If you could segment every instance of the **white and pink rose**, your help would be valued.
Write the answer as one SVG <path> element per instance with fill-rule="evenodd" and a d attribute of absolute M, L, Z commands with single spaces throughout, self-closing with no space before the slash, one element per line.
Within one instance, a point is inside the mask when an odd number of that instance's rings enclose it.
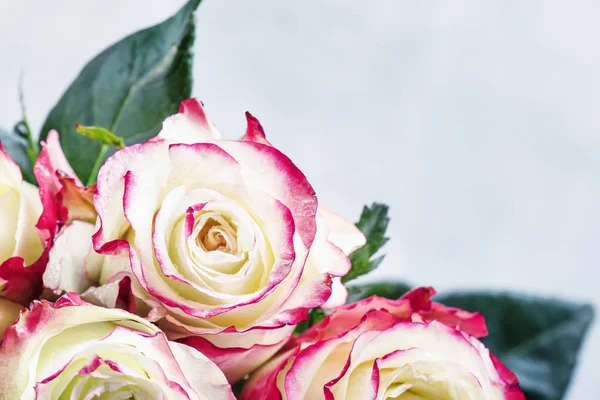
<path fill-rule="evenodd" d="M 94 229 L 90 222 L 75 221 L 58 237 L 45 278 L 46 284 L 56 290 L 75 290 L 94 303 L 127 308 L 156 322 L 170 338 L 197 348 L 216 362 L 234 383 L 268 359 L 288 340 L 296 324 L 304 319 L 308 309 L 321 305 L 332 307 L 344 303 L 347 295 L 340 279 L 351 268 L 347 254 L 364 244 L 365 238 L 353 224 L 318 205 L 313 188 L 292 161 L 268 142 L 258 121 L 247 113 L 248 127 L 242 140 L 222 140 L 214 125 L 207 120 L 201 103 L 194 99 L 182 102 L 180 113 L 167 118 L 158 137 L 149 142 L 124 148 L 107 160 L 99 172 L 94 203 L 99 220 L 99 228 L 93 237 L 93 247 L 103 258 L 89 253 L 89 234 Z"/>
<path fill-rule="evenodd" d="M 525 400 L 519 386 L 516 377 L 497 360 L 476 337 L 487 334 L 483 316 L 430 302 L 433 289 L 421 288 L 409 293 L 397 301 L 372 297 L 351 305 L 340 307 L 322 321 L 291 341 L 281 352 L 252 375 L 243 390 L 242 399 L 254 400 L 347 399 L 430 399 Z"/>
<path fill-rule="evenodd" d="M 127 399 L 133 398 L 148 399 L 228 400 L 235 399 L 226 378 L 216 365 L 198 351 L 185 345 L 168 341 L 165 335 L 154 325 L 142 318 L 121 310 L 98 307 L 84 302 L 75 293 L 70 293 L 51 303 L 43 300 L 33 302 L 28 309 L 22 311 L 19 320 L 7 329 L 0 351 L 0 394 L 6 399 L 90 399 L 94 398 Z"/>

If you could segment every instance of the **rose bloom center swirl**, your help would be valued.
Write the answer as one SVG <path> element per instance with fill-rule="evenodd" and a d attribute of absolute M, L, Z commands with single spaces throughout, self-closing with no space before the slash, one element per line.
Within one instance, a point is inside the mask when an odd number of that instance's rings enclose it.
<path fill-rule="evenodd" d="M 270 271 L 267 267 L 273 260 L 272 252 L 265 238 L 259 222 L 239 201 L 233 200 L 215 190 L 203 188 L 189 190 L 182 185 L 169 192 L 156 216 L 154 238 L 159 268 L 170 278 L 180 294 L 185 297 L 191 297 L 208 305 L 219 305 L 235 303 L 237 297 L 254 293 L 267 283 Z M 167 247 L 167 258 L 161 254 L 163 247 Z"/>

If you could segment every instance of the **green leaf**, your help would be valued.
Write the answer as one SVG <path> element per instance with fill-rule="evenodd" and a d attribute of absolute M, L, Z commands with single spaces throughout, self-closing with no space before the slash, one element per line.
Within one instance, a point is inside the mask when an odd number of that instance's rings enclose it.
<path fill-rule="evenodd" d="M 44 140 L 51 129 L 55 129 L 61 134 L 61 143 L 66 156 L 75 171 L 84 182 L 93 183 L 96 178 L 97 168 L 114 150 L 103 151 L 103 145 L 89 140 L 79 135 L 75 129 L 76 124 L 107 127 L 110 131 L 123 138 L 127 145 L 142 142 L 156 135 L 160 130 L 162 121 L 168 116 L 177 112 L 180 101 L 191 96 L 192 83 L 191 70 L 191 48 L 194 38 L 194 25 L 193 12 L 202 0 L 191 0 L 173 16 L 162 23 L 133 34 L 104 50 L 87 64 L 50 113 L 41 131 L 40 140 Z"/>
<path fill-rule="evenodd" d="M 350 256 L 352 267 L 348 274 L 342 278 L 342 282 L 345 283 L 357 278 L 370 272 L 377 268 L 385 256 L 382 256 L 371 259 L 388 240 L 385 236 L 385 232 L 389 223 L 388 210 L 388 206 L 383 204 L 373 203 L 371 207 L 364 206 L 359 222 L 355 225 L 365 234 L 367 241 L 365 246 L 353 252 Z"/>
<path fill-rule="evenodd" d="M 312 326 L 324 319 L 326 315 L 324 311 L 319 307 L 313 308 L 308 311 L 307 319 L 297 325 L 294 331 L 294 335 L 298 335 L 302 333 Z"/>
<path fill-rule="evenodd" d="M 88 126 L 76 125 L 76 131 L 83 136 L 87 137 L 92 140 L 102 144 L 120 149 L 124 147 L 124 141 L 122 137 L 117 136 L 113 133 L 105 128 L 94 126 Z"/>
<path fill-rule="evenodd" d="M 485 316 L 490 335 L 482 340 L 495 355 L 511 370 L 518 376 L 521 385 L 528 400 L 557 400 L 563 398 L 571 378 L 576 362 L 578 352 L 594 316 L 593 308 L 589 305 L 572 303 L 553 299 L 538 298 L 508 293 L 451 293 L 437 295 L 434 300 L 441 303 L 471 311 L 479 311 Z"/>
<path fill-rule="evenodd" d="M 11 133 L 0 129 L 0 141 L 6 151 L 20 168 L 24 179 L 28 182 L 37 185 L 35 177 L 33 173 L 33 164 L 30 156 L 32 156 L 27 139 L 15 132 Z"/>
<path fill-rule="evenodd" d="M 377 282 L 373 283 L 370 283 L 351 285 L 347 287 L 348 295 L 347 304 L 353 303 L 371 296 L 374 295 L 381 297 L 392 299 L 397 299 L 413 288 L 413 285 L 410 285 L 404 282 Z"/>

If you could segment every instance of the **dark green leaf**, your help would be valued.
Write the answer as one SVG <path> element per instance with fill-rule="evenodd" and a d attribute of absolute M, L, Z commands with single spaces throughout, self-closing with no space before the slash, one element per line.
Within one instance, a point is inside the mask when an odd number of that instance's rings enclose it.
<path fill-rule="evenodd" d="M 179 12 L 162 23 L 133 34 L 104 50 L 87 64 L 50 113 L 42 129 L 40 139 L 44 140 L 51 129 L 55 129 L 61 134 L 61 142 L 66 156 L 75 171 L 84 182 L 94 183 L 99 165 L 113 151 L 102 152 L 104 146 L 77 134 L 75 124 L 103 126 L 124 139 L 127 145 L 142 142 L 157 134 L 164 119 L 169 115 L 177 112 L 180 100 L 190 97 L 192 81 L 191 74 L 191 47 L 194 37 L 194 27 L 193 12 L 202 0 L 190 0 Z"/>
<path fill-rule="evenodd" d="M 88 126 L 76 125 L 76 131 L 83 136 L 90 138 L 92 140 L 102 144 L 120 149 L 124 147 L 124 142 L 123 138 L 115 135 L 115 134 L 104 128 L 95 126 Z"/>
<path fill-rule="evenodd" d="M 377 282 L 373 283 L 369 283 L 352 285 L 347 287 L 348 295 L 347 303 L 350 304 L 374 295 L 395 300 L 399 298 L 411 289 L 413 288 L 413 286 L 403 282 Z"/>
<path fill-rule="evenodd" d="M 324 319 L 326 315 L 323 310 L 319 307 L 313 308 L 308 311 L 307 319 L 297 325 L 293 335 L 297 335 L 302 333 L 315 324 Z"/>
<path fill-rule="evenodd" d="M 485 316 L 490 335 L 482 340 L 494 354 L 511 370 L 518 376 L 521 386 L 526 394 L 527 399 L 544 400 L 555 400 L 562 399 L 568 386 L 577 358 L 577 354 L 594 315 L 591 305 L 571 303 L 552 299 L 545 299 L 507 293 L 451 293 L 437 295 L 434 301 L 471 311 L 479 311 Z"/>
<path fill-rule="evenodd" d="M 371 207 L 365 206 L 362 213 L 359 222 L 355 225 L 365 234 L 367 241 L 365 246 L 353 252 L 350 256 L 352 267 L 348 274 L 341 279 L 344 283 L 348 282 L 372 271 L 380 264 L 384 256 L 373 259 L 371 259 L 388 240 L 385 236 L 385 232 L 389 223 L 388 210 L 388 206 L 374 202 Z"/>
<path fill-rule="evenodd" d="M 24 179 L 28 182 L 35 184 L 37 184 L 33 172 L 33 165 L 30 158 L 28 143 L 26 139 L 16 133 L 10 133 L 0 129 L 0 140 L 5 150 L 20 168 Z"/>

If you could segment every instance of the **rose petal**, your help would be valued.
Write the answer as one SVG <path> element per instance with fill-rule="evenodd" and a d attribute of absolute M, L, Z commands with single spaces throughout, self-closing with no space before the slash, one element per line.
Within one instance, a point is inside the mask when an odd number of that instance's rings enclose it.
<path fill-rule="evenodd" d="M 297 347 L 296 348 L 284 351 L 274 357 L 251 375 L 251 376 L 244 386 L 242 391 L 241 398 L 243 400 L 258 399 L 263 398 L 271 400 L 282 400 L 282 395 L 277 386 L 272 383 L 278 381 L 278 377 L 282 371 L 290 366 L 293 359 L 299 352 L 301 348 Z"/>
<path fill-rule="evenodd" d="M 168 151 L 169 145 L 163 141 L 156 141 L 127 147 L 117 152 L 104 163 L 99 173 L 97 183 L 97 191 L 94 197 L 94 204 L 101 222 L 101 227 L 93 237 L 94 249 L 102 254 L 119 254 L 124 250 L 122 237 L 129 228 L 129 222 L 125 217 L 124 205 L 133 201 L 125 191 L 125 178 L 149 189 L 144 198 L 144 202 L 138 202 L 141 211 L 156 210 L 158 202 L 158 189 L 164 185 L 169 173 L 169 169 L 164 167 L 170 164 Z M 151 225 L 152 220 L 144 222 Z M 148 225 L 148 232 L 152 231 Z"/>
<path fill-rule="evenodd" d="M 42 204 L 36 187 L 22 180 L 20 169 L 5 151 L 0 142 L 0 264 L 7 262 L 10 257 L 22 257 L 26 265 L 31 265 L 41 256 L 44 250 L 44 240 L 50 236 L 51 232 L 45 230 L 42 232 L 35 227 L 43 211 Z"/>
<path fill-rule="evenodd" d="M 344 253 L 348 255 L 357 249 L 365 245 L 366 239 L 364 235 L 357 226 L 341 216 L 320 205 L 319 208 L 319 215 L 324 219 L 328 229 L 328 237 L 326 239 L 341 249 Z"/>
<path fill-rule="evenodd" d="M 20 187 L 22 180 L 22 175 L 19 167 L 12 159 L 5 150 L 1 142 L 0 143 L 0 175 L 2 178 L 1 183 L 9 187 L 16 188 Z"/>
<path fill-rule="evenodd" d="M 222 141 L 217 144 L 235 159 L 239 164 L 244 166 L 243 173 L 244 184 L 253 187 L 270 195 L 288 206 L 294 218 L 298 232 L 305 246 L 309 248 L 313 241 L 316 230 L 315 216 L 317 209 L 317 200 L 313 189 L 302 172 L 297 168 L 289 158 L 279 151 L 272 147 L 252 142 Z"/>
<path fill-rule="evenodd" d="M 174 356 L 181 370 L 188 380 L 191 387 L 198 393 L 203 395 L 208 400 L 216 399 L 236 400 L 231 390 L 228 382 L 222 371 L 204 355 L 188 346 L 174 342 L 170 342 L 169 345 Z M 202 371 L 201 375 L 196 371 Z"/>
<path fill-rule="evenodd" d="M 219 347 L 215 345 L 208 340 L 198 336 L 191 336 L 178 340 L 181 343 L 194 348 L 212 360 L 225 374 L 229 382 L 235 383 L 241 379 L 257 365 L 261 365 L 268 360 L 282 347 L 290 334 L 284 334 L 280 343 L 266 345 L 256 344 L 249 348 L 239 347 Z M 240 342 L 239 337 L 236 341 Z"/>
<path fill-rule="evenodd" d="M 69 221 L 78 220 L 93 223 L 96 221 L 97 215 L 93 203 L 93 196 L 95 191 L 96 185 L 92 185 L 88 187 L 80 187 L 73 178 L 66 176 L 60 176 L 59 180 L 62 187 L 58 195 L 63 204 L 67 209 L 69 213 Z"/>
<path fill-rule="evenodd" d="M 246 132 L 244 136 L 239 140 L 246 141 L 250 141 L 271 146 L 271 143 L 267 139 L 263 128 L 258 120 L 248 112 L 246 112 L 247 126 Z"/>
<path fill-rule="evenodd" d="M 401 299 L 407 299 L 410 303 L 412 308 L 412 312 L 417 314 L 420 321 L 437 321 L 467 333 L 477 338 L 483 337 L 487 336 L 488 332 L 484 317 L 479 313 L 474 313 L 459 309 L 442 305 L 431 301 L 431 297 L 435 294 L 434 288 L 416 288 L 403 295 Z"/>
<path fill-rule="evenodd" d="M 328 300 L 324 303 L 321 307 L 326 310 L 335 308 L 346 303 L 348 296 L 348 292 L 345 286 L 341 281 L 341 278 L 332 278 L 332 293 Z"/>
<path fill-rule="evenodd" d="M 220 139 L 220 134 L 211 122 L 207 119 L 201 102 L 196 99 L 188 99 L 181 102 L 179 113 L 168 117 L 163 123 L 162 129 L 156 139 L 162 139 L 178 143 L 184 143 L 189 144 L 205 142 Z"/>
<path fill-rule="evenodd" d="M 50 251 L 48 264 L 43 276 L 44 285 L 48 288 L 60 293 L 63 291 L 82 293 L 94 283 L 87 278 L 85 264 L 90 252 L 95 253 L 92 248 L 92 243 L 91 238 L 96 229 L 95 226 L 89 223 L 80 221 L 74 221 L 69 225 L 63 227 L 57 236 L 54 244 Z"/>
<path fill-rule="evenodd" d="M 48 258 L 47 252 L 44 252 L 40 258 L 33 264 L 29 266 L 25 265 L 23 258 L 19 257 L 12 257 L 0 264 L 0 296 L 4 298 L 23 305 L 28 304 L 31 300 L 39 297 L 43 289 L 42 284 L 42 277 Z"/>
<path fill-rule="evenodd" d="M 63 152 L 60 144 L 59 135 L 56 130 L 51 130 L 48 134 L 46 141 L 42 143 L 42 149 L 36 163 L 38 170 L 36 177 L 41 187 L 43 185 L 49 188 L 55 196 L 62 187 L 58 171 L 61 176 L 66 176 L 72 179 L 76 185 L 82 187 L 83 185 L 73 170 L 66 158 Z"/>

